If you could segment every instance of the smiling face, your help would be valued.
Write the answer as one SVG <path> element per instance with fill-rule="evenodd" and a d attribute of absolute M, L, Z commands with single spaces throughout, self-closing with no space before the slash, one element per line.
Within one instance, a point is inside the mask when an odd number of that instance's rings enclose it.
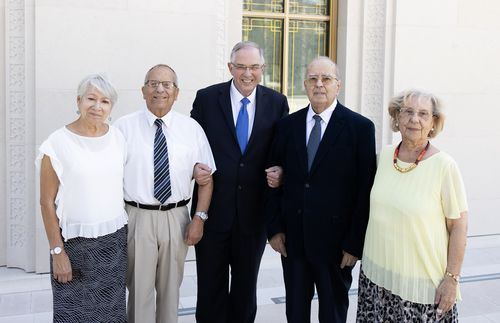
<path fill-rule="evenodd" d="M 320 113 L 332 105 L 340 90 L 341 85 L 340 81 L 336 79 L 336 67 L 334 63 L 326 59 L 317 59 L 310 63 L 307 70 L 306 80 L 304 81 L 304 85 L 308 97 L 312 107 L 316 113 Z M 329 80 L 326 82 L 322 81 L 324 80 Z"/>
<path fill-rule="evenodd" d="M 104 123 L 109 116 L 111 112 L 112 106 L 111 99 L 105 96 L 98 90 L 91 85 L 83 95 L 77 97 L 77 104 L 81 119 L 92 124 L 100 124 Z"/>
<path fill-rule="evenodd" d="M 233 79 L 234 84 L 238 91 L 245 97 L 249 96 L 261 81 L 264 68 L 260 53 L 258 49 L 253 47 L 246 47 L 237 51 L 232 58 L 232 62 L 228 63 L 228 67 Z M 262 66 L 259 68 L 243 68 L 243 66 L 247 67 L 258 66 Z"/>
<path fill-rule="evenodd" d="M 422 144 L 428 141 L 430 131 L 434 125 L 434 120 L 431 101 L 427 98 L 421 98 L 411 97 L 404 105 L 403 109 L 408 109 L 414 112 L 410 114 L 401 112 L 398 115 L 398 122 L 400 131 L 403 139 L 414 144 Z"/>
<path fill-rule="evenodd" d="M 148 74 L 146 83 L 142 88 L 143 98 L 145 99 L 148 110 L 158 117 L 162 117 L 170 111 L 177 98 L 179 89 L 176 86 L 172 88 L 165 88 L 161 82 L 169 81 L 172 82 L 176 82 L 175 75 L 169 68 L 162 66 L 158 66 L 150 71 Z M 161 81 L 156 88 L 149 85 L 148 81 Z"/>

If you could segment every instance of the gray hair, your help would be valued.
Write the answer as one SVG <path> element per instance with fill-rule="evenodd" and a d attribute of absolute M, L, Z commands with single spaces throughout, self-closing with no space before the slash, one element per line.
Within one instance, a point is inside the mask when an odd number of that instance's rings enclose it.
<path fill-rule="evenodd" d="M 77 93 L 78 97 L 82 97 L 89 89 L 89 88 L 93 87 L 103 94 L 105 97 L 109 98 L 111 102 L 111 106 L 114 106 L 117 100 L 118 96 L 116 90 L 113 85 L 109 82 L 105 76 L 101 74 L 92 74 L 87 76 L 82 80 L 80 82 L 77 89 Z"/>
<path fill-rule="evenodd" d="M 257 43 L 250 41 L 241 41 L 236 44 L 233 48 L 230 55 L 230 62 L 235 64 L 234 60 L 236 53 L 237 52 L 242 49 L 249 48 L 254 48 L 258 50 L 259 52 L 260 57 L 261 61 L 261 64 L 265 64 L 265 62 L 263 50 Z"/>
<path fill-rule="evenodd" d="M 326 56 L 319 56 L 315 58 L 308 64 L 308 65 L 306 69 L 306 73 L 305 77 L 307 80 L 308 76 L 309 66 L 318 61 L 326 61 L 332 64 L 334 68 L 335 73 L 335 77 L 339 80 L 341 80 L 340 74 L 338 70 L 337 64 L 330 58 Z"/>
<path fill-rule="evenodd" d="M 145 77 L 144 83 L 145 85 L 148 81 L 149 73 L 153 70 L 161 67 L 169 69 L 173 74 L 174 76 L 174 83 L 177 88 L 179 86 L 177 74 L 173 68 L 166 64 L 157 64 L 149 69 L 146 74 Z"/>
<path fill-rule="evenodd" d="M 398 121 L 398 117 L 401 109 L 407 106 L 408 102 L 413 99 L 416 99 L 418 103 L 423 100 L 428 100 L 431 104 L 432 109 L 432 113 L 434 120 L 434 124 L 433 128 L 429 134 L 429 138 L 434 138 L 443 130 L 444 126 L 445 116 L 442 110 L 442 106 L 440 100 L 433 94 L 425 92 L 418 90 L 407 90 L 398 94 L 391 99 L 389 103 L 388 110 L 390 116 L 391 122 L 391 127 L 394 132 L 399 132 Z"/>

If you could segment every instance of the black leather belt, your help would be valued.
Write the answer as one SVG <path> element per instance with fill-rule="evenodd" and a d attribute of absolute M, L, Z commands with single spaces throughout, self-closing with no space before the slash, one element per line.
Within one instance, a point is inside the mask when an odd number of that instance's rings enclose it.
<path fill-rule="evenodd" d="M 176 203 L 171 203 L 164 205 L 148 205 L 139 203 L 132 201 L 125 201 L 126 204 L 142 209 L 153 210 L 165 211 L 178 207 L 184 206 L 188 204 L 190 200 L 191 199 L 185 199 L 187 200 L 183 200 Z"/>

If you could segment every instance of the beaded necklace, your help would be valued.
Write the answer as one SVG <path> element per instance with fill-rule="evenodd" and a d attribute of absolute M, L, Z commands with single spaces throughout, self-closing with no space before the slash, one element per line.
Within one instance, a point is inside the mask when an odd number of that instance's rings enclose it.
<path fill-rule="evenodd" d="M 422 159 L 427 151 L 430 145 L 430 141 L 429 140 L 427 144 L 425 147 L 420 153 L 414 163 L 413 163 L 409 166 L 405 168 L 402 167 L 397 164 L 397 160 L 399 153 L 400 147 L 402 143 L 401 141 L 395 150 L 393 160 L 393 165 L 396 170 L 402 173 L 406 173 L 411 171 L 412 170 L 417 167 L 418 164 Z"/>

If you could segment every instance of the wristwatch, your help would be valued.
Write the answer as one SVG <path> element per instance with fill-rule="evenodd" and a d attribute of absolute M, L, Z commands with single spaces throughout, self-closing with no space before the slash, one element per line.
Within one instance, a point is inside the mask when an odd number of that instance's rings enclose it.
<path fill-rule="evenodd" d="M 54 247 L 56 248 L 50 249 L 50 254 L 53 255 L 58 255 L 62 252 L 62 248 L 58 246 Z"/>
<path fill-rule="evenodd" d="M 205 212 L 203 211 L 199 211 L 195 213 L 195 216 L 198 216 L 204 223 L 208 218 L 208 214 Z"/>

